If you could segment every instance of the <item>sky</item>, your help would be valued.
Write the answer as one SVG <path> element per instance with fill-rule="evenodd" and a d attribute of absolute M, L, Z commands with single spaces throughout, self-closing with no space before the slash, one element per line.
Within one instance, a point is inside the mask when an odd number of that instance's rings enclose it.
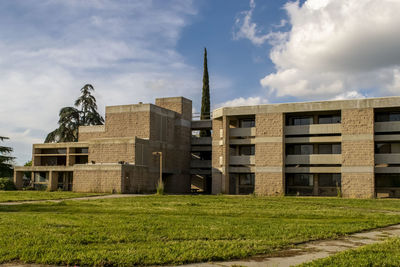
<path fill-rule="evenodd" d="M 203 49 L 207 47 L 212 107 L 249 105 L 288 102 L 357 98 L 399 95 L 400 91 L 400 0 L 307 0 L 297 1 L 275 0 L 21 0 L 0 0 L 0 136 L 11 137 L 1 145 L 12 146 L 18 166 L 31 159 L 32 143 L 42 143 L 48 133 L 56 128 L 60 108 L 73 105 L 81 87 L 88 83 L 94 85 L 100 113 L 104 115 L 105 106 L 143 102 L 152 104 L 157 97 L 182 96 L 192 99 L 195 112 L 200 110 L 203 67 Z"/>

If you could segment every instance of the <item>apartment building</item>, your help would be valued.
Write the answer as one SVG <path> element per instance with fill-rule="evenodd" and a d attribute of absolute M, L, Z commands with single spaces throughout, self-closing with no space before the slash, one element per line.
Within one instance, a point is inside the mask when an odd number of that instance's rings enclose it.
<path fill-rule="evenodd" d="M 400 197 L 400 97 L 395 97 L 366 99 L 264 105 L 241 107 L 224 107 L 213 111 L 212 134 L 212 193 L 240 194 L 255 193 L 261 195 L 299 195 L 332 196 L 340 195 L 351 198 Z"/>
<path fill-rule="evenodd" d="M 106 192 L 137 193 L 154 192 L 162 170 L 162 178 L 167 192 L 178 193 L 185 193 L 190 192 L 190 158 L 192 102 L 182 97 L 156 99 L 156 104 L 141 104 L 114 106 L 106 107 L 105 118 L 105 125 L 79 127 L 79 142 L 37 144 L 33 144 L 32 166 L 20 167 L 15 167 L 14 174 L 14 180 L 17 188 L 22 188 L 24 184 L 24 175 L 31 173 L 31 181 L 27 182 L 36 189 L 63 190 L 82 192 Z M 160 167 L 160 158 L 162 162 Z"/>
<path fill-rule="evenodd" d="M 23 174 L 31 171 L 34 187 L 41 188 L 101 192 L 153 192 L 161 170 L 167 191 L 183 193 L 194 191 L 216 194 L 252 194 L 271 196 L 291 195 L 340 196 L 351 198 L 400 197 L 400 97 L 276 104 L 236 107 L 225 107 L 214 110 L 211 120 L 192 120 L 192 104 L 190 100 L 181 97 L 156 99 L 156 104 L 142 104 L 106 107 L 106 125 L 79 127 L 79 143 L 33 144 L 33 167 L 16 167 L 14 179 L 18 187 L 22 187 Z M 154 152 L 162 152 L 163 163 L 160 170 L 160 156 Z M 199 135 L 200 131 L 211 132 L 210 135 Z"/>

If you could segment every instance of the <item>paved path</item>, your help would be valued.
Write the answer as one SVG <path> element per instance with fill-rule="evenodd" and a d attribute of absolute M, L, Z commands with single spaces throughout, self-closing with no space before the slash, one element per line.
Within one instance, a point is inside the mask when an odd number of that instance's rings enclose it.
<path fill-rule="evenodd" d="M 30 204 L 47 202 L 51 202 L 56 203 L 67 200 L 86 200 L 105 199 L 122 198 L 131 197 L 144 196 L 147 194 L 112 194 L 108 195 L 90 196 L 83 197 L 71 198 L 60 199 L 44 200 L 31 200 L 25 201 L 5 202 L 0 202 L 0 205 L 12 206 L 15 205 Z"/>
<path fill-rule="evenodd" d="M 257 256 L 243 260 L 237 260 L 221 262 L 215 262 L 183 265 L 186 267 L 213 267 L 236 266 L 259 267 L 280 267 L 293 266 L 314 260 L 327 257 L 338 252 L 380 242 L 389 237 L 400 237 L 400 224 L 397 225 L 391 226 L 366 232 L 358 233 L 336 240 L 326 240 L 309 242 L 299 245 L 294 248 L 278 252 L 273 256 Z"/>

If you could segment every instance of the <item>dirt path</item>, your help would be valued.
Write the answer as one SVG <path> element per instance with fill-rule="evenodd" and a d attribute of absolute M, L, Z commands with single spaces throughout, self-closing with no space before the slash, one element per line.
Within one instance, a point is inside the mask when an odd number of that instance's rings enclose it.
<path fill-rule="evenodd" d="M 51 202 L 56 203 L 67 200 L 87 200 L 104 199 L 123 198 L 127 197 L 146 196 L 143 194 L 111 194 L 109 195 L 91 196 L 72 198 L 59 199 L 45 200 L 31 200 L 25 201 L 5 202 L 0 202 L 0 205 L 11 206 L 15 205 L 30 204 L 47 202 Z"/>
<path fill-rule="evenodd" d="M 186 267 L 210 267 L 233 266 L 264 267 L 278 267 L 293 266 L 317 259 L 324 258 L 342 251 L 380 242 L 389 237 L 400 237 L 400 224 L 391 226 L 366 232 L 358 233 L 336 240 L 326 240 L 309 242 L 299 245 L 294 248 L 278 252 L 272 256 L 256 256 L 248 259 L 219 262 L 202 263 L 183 265 Z"/>

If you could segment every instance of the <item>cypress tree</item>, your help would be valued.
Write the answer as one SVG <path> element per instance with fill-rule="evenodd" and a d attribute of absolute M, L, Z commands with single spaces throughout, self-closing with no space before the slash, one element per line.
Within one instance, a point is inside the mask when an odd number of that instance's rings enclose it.
<path fill-rule="evenodd" d="M 204 63 L 203 78 L 202 99 L 201 111 L 200 118 L 201 120 L 205 120 L 210 119 L 210 98 L 209 77 L 208 73 L 207 56 L 207 51 L 205 47 L 204 50 Z M 203 137 L 211 136 L 211 134 L 210 130 L 201 130 L 200 132 L 200 136 Z"/>

